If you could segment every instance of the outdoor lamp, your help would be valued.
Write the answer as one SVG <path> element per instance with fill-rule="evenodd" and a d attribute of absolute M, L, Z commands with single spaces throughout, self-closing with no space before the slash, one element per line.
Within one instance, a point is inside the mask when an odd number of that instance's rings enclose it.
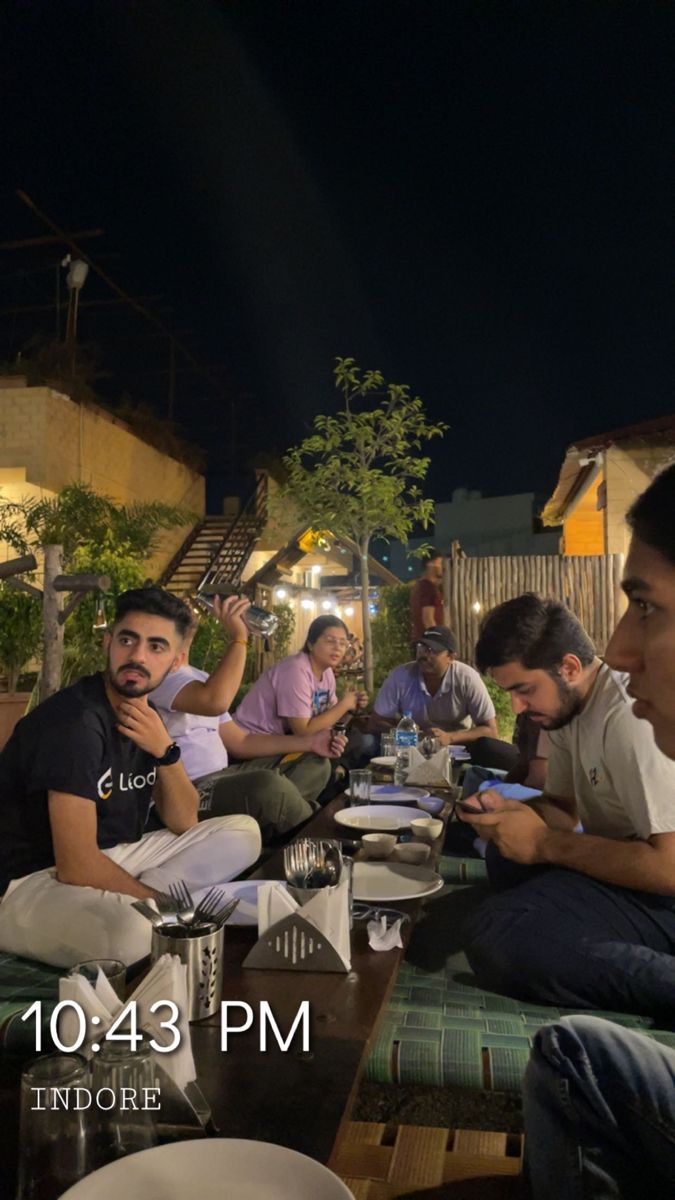
<path fill-rule="evenodd" d="M 322 601 L 322 609 L 327 612 L 331 610 L 333 606 L 331 601 L 327 599 Z"/>
<path fill-rule="evenodd" d="M 85 283 L 89 271 L 89 267 L 87 263 L 78 259 L 73 259 L 70 263 L 66 281 L 69 289 L 79 291 Z"/>
<path fill-rule="evenodd" d="M 344 612 L 347 617 L 352 617 L 354 614 L 354 609 L 352 605 L 345 607 Z"/>
<path fill-rule="evenodd" d="M 287 596 L 287 591 L 283 588 L 277 588 L 275 594 L 275 598 L 280 601 L 286 600 Z"/>

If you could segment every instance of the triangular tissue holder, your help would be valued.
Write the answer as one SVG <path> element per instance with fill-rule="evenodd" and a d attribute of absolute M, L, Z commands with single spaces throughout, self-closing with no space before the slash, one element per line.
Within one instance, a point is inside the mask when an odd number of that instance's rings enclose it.
<path fill-rule="evenodd" d="M 300 892 L 276 881 L 272 881 L 258 889 L 258 915 L 259 939 L 242 964 L 246 967 L 300 971 L 348 972 L 350 968 L 350 877 L 344 872 L 338 885 Z"/>
<path fill-rule="evenodd" d="M 278 969 L 301 971 L 346 972 L 347 968 L 327 937 L 319 932 L 317 928 L 298 914 L 291 914 L 268 928 L 248 954 L 242 965 L 249 968 Z"/>

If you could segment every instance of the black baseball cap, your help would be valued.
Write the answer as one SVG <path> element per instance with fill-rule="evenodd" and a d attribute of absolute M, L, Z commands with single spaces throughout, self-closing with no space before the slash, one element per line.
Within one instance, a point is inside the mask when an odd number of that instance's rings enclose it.
<path fill-rule="evenodd" d="M 450 628 L 445 626 L 436 626 L 428 628 L 423 633 L 418 642 L 428 646 L 433 649 L 442 649 L 447 651 L 452 654 L 457 653 L 457 644 L 455 636 Z"/>

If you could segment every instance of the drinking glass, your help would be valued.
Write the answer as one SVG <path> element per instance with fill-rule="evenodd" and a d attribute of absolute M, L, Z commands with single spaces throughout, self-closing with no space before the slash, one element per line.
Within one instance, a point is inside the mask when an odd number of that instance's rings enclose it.
<path fill-rule="evenodd" d="M 101 971 L 119 998 L 123 1000 L 125 996 L 126 984 L 126 965 L 119 960 L 105 959 L 100 960 L 88 960 L 77 964 L 70 969 L 67 976 L 82 975 L 95 987 L 99 970 Z"/>
<path fill-rule="evenodd" d="M 91 1170 L 89 1154 L 89 1065 L 81 1055 L 52 1054 L 38 1058 L 27 1065 L 22 1072 L 20 1095 L 20 1149 L 17 1200 L 55 1200 Z"/>
<path fill-rule="evenodd" d="M 359 769 L 349 771 L 349 782 L 350 806 L 369 804 L 372 778 L 372 771 L 369 769 Z"/>
<path fill-rule="evenodd" d="M 389 757 L 395 757 L 396 751 L 395 734 L 393 731 L 387 732 L 381 734 L 380 744 L 381 750 L 381 755 Z"/>
<path fill-rule="evenodd" d="M 119 1158 L 157 1145 L 157 1135 L 153 1107 L 160 1103 L 158 1094 L 151 1091 L 156 1087 L 151 1051 L 149 1045 L 142 1045 L 133 1051 L 123 1043 L 103 1042 L 101 1049 L 93 1058 L 92 1089 L 93 1099 L 91 1113 L 92 1136 L 91 1171 Z"/>

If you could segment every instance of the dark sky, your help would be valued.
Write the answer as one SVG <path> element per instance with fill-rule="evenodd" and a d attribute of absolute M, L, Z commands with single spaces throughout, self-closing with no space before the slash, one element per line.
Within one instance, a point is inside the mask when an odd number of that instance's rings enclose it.
<path fill-rule="evenodd" d="M 86 247 L 122 286 L 141 295 L 161 295 L 165 321 L 179 330 L 202 360 L 219 368 L 230 405 L 188 375 L 178 375 L 177 415 L 186 432 L 209 450 L 212 471 L 231 478 L 251 453 L 290 445 L 306 432 L 313 414 L 334 405 L 331 371 L 335 354 L 349 354 L 422 395 L 431 414 L 448 420 L 452 432 L 434 447 L 430 487 L 438 500 L 462 484 L 491 493 L 552 489 L 566 444 L 577 438 L 672 411 L 675 376 L 675 73 L 675 5 L 658 3 L 443 0 L 93 0 L 5 1 L 0 13 L 5 145 L 1 211 L 4 239 L 42 232 L 12 194 L 20 186 L 60 223 L 73 229 L 102 226 L 107 234 Z M 148 342 L 124 343 L 121 335 L 104 350 L 104 392 L 128 391 L 164 412 L 166 378 L 137 373 L 141 366 L 167 366 Z M 22 274 L 22 259 L 1 257 L 3 307 L 52 300 L 54 270 Z M 3 350 L 15 350 L 29 330 L 23 317 L 4 322 Z M 81 311 L 79 336 L 96 338 L 101 316 Z M 118 316 L 104 317 L 111 337 Z"/>

